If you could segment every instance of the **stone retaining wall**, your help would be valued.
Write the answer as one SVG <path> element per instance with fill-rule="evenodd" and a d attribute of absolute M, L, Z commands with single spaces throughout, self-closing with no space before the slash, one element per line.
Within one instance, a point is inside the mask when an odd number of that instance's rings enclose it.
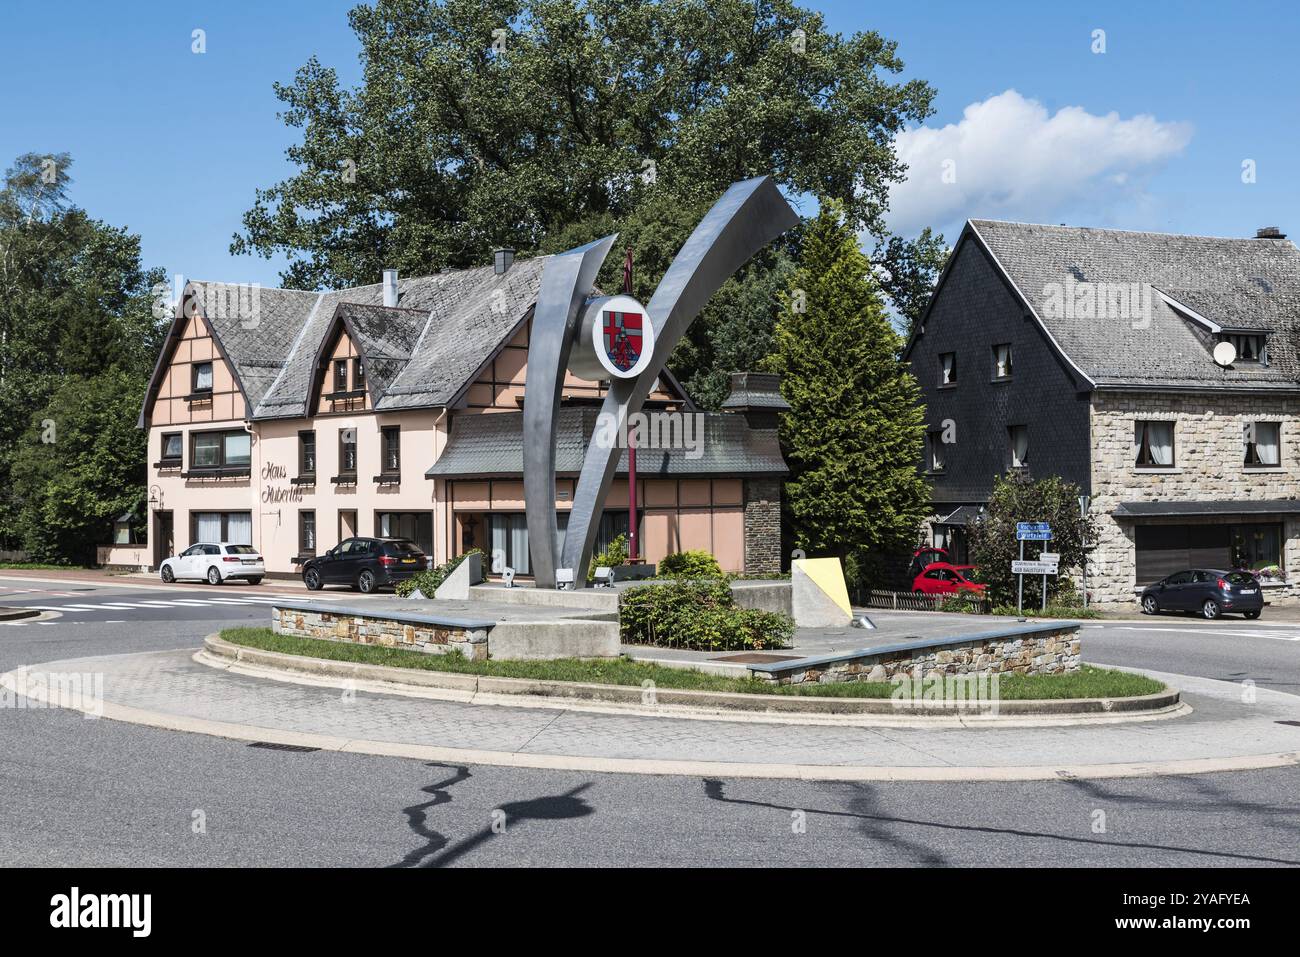
<path fill-rule="evenodd" d="M 1080 641 L 1077 624 L 1053 624 L 944 639 L 919 641 L 864 650 L 842 655 L 831 655 L 773 664 L 750 666 L 752 676 L 775 684 L 830 683 L 853 681 L 888 681 L 898 674 L 918 678 L 967 674 L 1058 674 L 1078 670 L 1080 663 Z"/>
<path fill-rule="evenodd" d="M 273 611 L 272 629 L 276 633 L 311 638 L 341 641 L 441 654 L 459 650 L 469 660 L 485 660 L 488 656 L 488 629 L 413 621 L 406 622 L 340 611 L 323 611 L 276 607 Z"/>

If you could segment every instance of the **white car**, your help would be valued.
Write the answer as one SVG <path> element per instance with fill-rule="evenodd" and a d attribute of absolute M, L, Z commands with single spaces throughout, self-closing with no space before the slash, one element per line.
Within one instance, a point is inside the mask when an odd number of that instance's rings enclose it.
<path fill-rule="evenodd" d="M 204 580 L 213 585 L 219 585 L 231 579 L 243 579 L 254 585 L 259 584 L 265 575 L 264 559 L 251 545 L 220 543 L 199 543 L 193 545 L 177 556 L 164 560 L 160 567 L 160 575 L 163 582 L 170 583 L 183 579 Z"/>

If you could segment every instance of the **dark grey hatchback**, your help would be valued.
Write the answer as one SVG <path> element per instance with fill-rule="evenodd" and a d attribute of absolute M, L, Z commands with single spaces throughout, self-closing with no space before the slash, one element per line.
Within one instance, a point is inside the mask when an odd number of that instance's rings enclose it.
<path fill-rule="evenodd" d="M 1261 587 L 1256 578 L 1248 572 L 1207 569 L 1194 569 L 1176 573 L 1146 587 L 1142 592 L 1140 600 L 1143 611 L 1149 615 L 1164 611 L 1185 611 L 1198 613 L 1207 619 L 1215 619 L 1226 613 L 1240 613 L 1249 619 L 1259 619 L 1264 605 Z"/>

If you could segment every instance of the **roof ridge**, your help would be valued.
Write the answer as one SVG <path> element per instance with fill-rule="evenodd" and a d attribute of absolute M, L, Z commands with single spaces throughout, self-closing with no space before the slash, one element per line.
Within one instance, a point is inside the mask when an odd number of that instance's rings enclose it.
<path fill-rule="evenodd" d="M 1073 226 L 1062 224 L 1036 223 L 1013 220 L 1005 220 L 982 218 L 971 218 L 966 221 L 973 225 L 977 223 L 985 223 L 997 225 L 1022 226 L 1076 232 L 1084 231 L 1118 233 L 1142 236 L 1159 236 L 1182 239 L 1205 239 L 1220 242 L 1236 242 L 1257 244 L 1261 245 L 1268 242 L 1285 242 L 1294 247 L 1295 243 L 1288 239 L 1260 239 L 1256 237 L 1226 236 L 1214 236 L 1202 234 L 1170 232 L 1153 230 L 1138 230 L 1096 226 Z"/>

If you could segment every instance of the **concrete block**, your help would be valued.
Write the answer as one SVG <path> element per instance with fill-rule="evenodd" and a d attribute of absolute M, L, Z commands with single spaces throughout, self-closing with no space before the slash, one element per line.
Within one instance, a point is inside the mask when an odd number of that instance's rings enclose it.
<path fill-rule="evenodd" d="M 845 582 L 839 560 L 835 558 L 799 559 L 792 563 L 791 594 L 793 616 L 797 627 L 846 627 L 852 622 L 852 615 Z"/>
<path fill-rule="evenodd" d="M 618 623 L 586 620 L 553 619 L 544 621 L 520 622 L 501 622 L 491 630 L 488 643 L 491 659 L 547 659 L 577 657 L 618 657 L 621 649 Z"/>
<path fill-rule="evenodd" d="M 436 589 L 434 597 L 441 600 L 468 600 L 470 596 L 470 588 L 483 580 L 480 555 L 471 554 L 457 566 L 442 584 Z"/>

